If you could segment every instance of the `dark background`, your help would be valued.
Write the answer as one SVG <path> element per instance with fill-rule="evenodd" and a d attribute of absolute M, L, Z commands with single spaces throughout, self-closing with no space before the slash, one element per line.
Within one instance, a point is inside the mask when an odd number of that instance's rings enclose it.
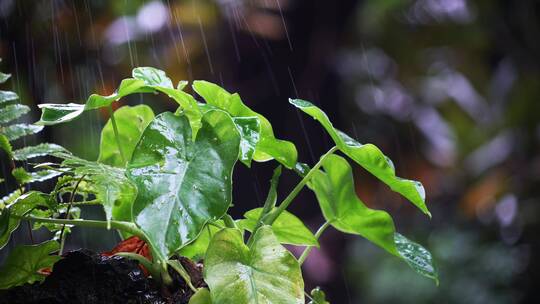
<path fill-rule="evenodd" d="M 398 230 L 432 250 L 440 272 L 440 286 L 414 274 L 407 266 L 359 237 L 344 235 L 330 229 L 322 236 L 322 249 L 313 252 L 304 267 L 307 289 L 320 284 L 334 303 L 532 303 L 538 301 L 537 283 L 539 279 L 538 248 L 540 158 L 538 148 L 540 141 L 540 5 L 538 1 L 424 0 L 304 1 L 300 0 L 116 1 L 0 0 L 0 42 L 1 70 L 14 76 L 3 88 L 18 92 L 22 102 L 35 109 L 26 119 L 38 120 L 38 103 L 83 103 L 91 93 L 110 94 L 135 66 L 152 66 L 165 70 L 174 81 L 204 79 L 219 83 L 232 92 L 239 92 L 246 104 L 272 121 L 277 137 L 294 141 L 299 151 L 299 160 L 312 164 L 332 146 L 328 137 L 318 124 L 287 104 L 289 96 L 310 100 L 326 111 L 336 126 L 363 143 L 375 143 L 394 161 L 398 175 L 423 182 L 433 219 L 428 219 L 361 169 L 354 168 L 358 195 L 370 206 L 387 210 L 395 217 Z M 83 158 L 96 160 L 100 131 L 108 116 L 96 110 L 69 124 L 47 128 L 37 137 L 19 140 L 17 147 L 44 141 L 59 143 Z M 255 164 L 250 171 L 240 164 L 236 169 L 233 214 L 237 217 L 263 202 L 275 162 Z M 69 248 L 88 247 L 95 250 L 109 250 L 118 240 L 114 234 L 92 229 L 75 230 L 66 243 Z M 292 205 L 292 212 L 300 216 L 314 230 L 323 222 L 314 196 L 305 190 Z M 155 111 L 174 110 L 175 104 L 163 96 L 128 97 L 129 104 L 148 103 Z M 299 181 L 294 174 L 285 173 L 280 184 L 280 199 Z M 6 248 L 29 242 L 24 224 Z M 87 217 L 101 217 L 100 209 L 82 210 Z M 9 183 L 0 185 L 2 195 L 14 189 Z M 8 165 L 2 160 L 2 176 L 9 173 Z"/>

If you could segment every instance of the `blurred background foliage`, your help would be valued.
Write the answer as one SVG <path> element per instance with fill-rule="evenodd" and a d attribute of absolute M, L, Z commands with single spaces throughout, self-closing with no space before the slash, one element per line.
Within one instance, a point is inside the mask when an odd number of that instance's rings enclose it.
<path fill-rule="evenodd" d="M 388 210 L 396 219 L 397 229 L 431 249 L 439 266 L 440 286 L 416 275 L 398 261 L 357 237 L 344 236 L 330 230 L 323 235 L 322 246 L 304 264 L 308 288 L 320 284 L 334 303 L 531 303 L 539 300 L 536 284 L 540 279 L 539 246 L 540 119 L 540 5 L 538 1 L 466 0 L 370 0 L 356 1 L 250 0 L 122 1 L 0 0 L 0 41 L 1 71 L 14 74 L 6 86 L 19 94 L 22 101 L 36 109 L 28 120 L 38 120 L 37 103 L 83 102 L 91 93 L 110 94 L 135 66 L 152 66 L 165 70 L 174 81 L 207 79 L 240 93 L 246 103 L 270 119 L 278 136 L 296 142 L 300 161 L 312 163 L 330 147 L 330 141 L 321 128 L 288 105 L 287 97 L 308 98 L 326 111 L 339 127 L 363 142 L 375 143 L 394 161 L 399 175 L 423 181 L 433 216 L 431 222 L 359 168 L 355 172 L 358 195 L 372 207 Z M 91 112 L 71 124 L 47 128 L 36 138 L 19 140 L 18 147 L 44 141 L 60 143 L 81 157 L 96 160 L 101 129 L 108 113 Z M 235 173 L 234 213 L 238 216 L 262 202 L 274 163 L 262 163 L 248 170 L 239 164 Z M 98 230 L 75 230 L 68 240 L 68 248 L 87 247 L 97 250 L 111 249 L 118 237 Z M 291 207 L 314 229 L 323 221 L 313 195 L 306 190 Z M 173 110 L 174 104 L 161 95 L 129 98 L 129 104 L 149 103 L 156 111 Z M 285 175 L 279 187 L 284 196 L 298 180 L 293 174 Z M 23 226 L 8 246 L 30 242 Z M 83 216 L 101 217 L 100 209 L 83 209 Z M 3 194 L 14 190 L 10 182 L 0 185 Z M 8 176 L 9 168 L 3 159 L 2 174 Z"/>

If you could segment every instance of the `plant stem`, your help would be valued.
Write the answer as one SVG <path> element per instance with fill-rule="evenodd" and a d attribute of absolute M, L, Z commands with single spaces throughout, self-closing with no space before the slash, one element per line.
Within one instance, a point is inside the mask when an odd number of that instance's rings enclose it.
<path fill-rule="evenodd" d="M 126 162 L 126 158 L 121 145 L 120 140 L 119 134 L 116 122 L 114 115 L 114 110 L 113 112 L 112 104 L 110 104 L 108 108 L 109 109 L 110 119 L 112 124 L 115 137 L 120 154 L 123 164 L 127 163 Z"/>
<path fill-rule="evenodd" d="M 300 257 L 298 261 L 301 266 L 313 248 L 315 246 L 307 246 L 304 250 Z M 315 236 L 318 241 L 320 237 L 325 230 L 329 227 L 330 223 L 329 221 L 326 221 L 317 231 L 315 235 Z"/>
<path fill-rule="evenodd" d="M 293 200 L 298 194 L 302 189 L 309 181 L 315 172 L 321 167 L 324 160 L 330 155 L 339 149 L 335 146 L 325 153 L 315 165 L 304 177 L 295 187 L 289 194 L 282 202 L 279 206 L 270 213 L 268 215 L 264 220 L 264 224 L 271 225 L 277 219 L 282 212 L 286 210 Z"/>
<path fill-rule="evenodd" d="M 70 201 L 68 206 L 66 210 L 66 219 L 69 219 L 70 216 L 70 212 L 72 207 L 76 192 L 82 180 L 83 180 L 86 175 L 82 175 L 78 180 L 72 191 L 70 195 Z M 64 224 L 62 227 L 60 235 L 60 247 L 58 255 L 62 256 L 63 251 L 66 237 L 65 232 L 66 225 Z"/>

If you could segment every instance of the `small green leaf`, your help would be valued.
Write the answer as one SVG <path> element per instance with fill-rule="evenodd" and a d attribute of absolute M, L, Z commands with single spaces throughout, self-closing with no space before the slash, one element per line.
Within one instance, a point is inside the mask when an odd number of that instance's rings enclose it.
<path fill-rule="evenodd" d="M 250 167 L 253 156 L 255 152 L 256 146 L 259 141 L 260 135 L 260 122 L 258 117 L 234 117 L 233 120 L 241 136 L 240 147 L 240 153 L 239 160 L 249 167 Z"/>
<path fill-rule="evenodd" d="M 217 85 L 206 81 L 194 81 L 192 87 L 199 95 L 203 97 L 208 104 L 226 111 L 233 117 L 258 117 L 260 122 L 260 139 L 257 143 L 256 149 L 252 158 L 257 161 L 267 161 L 274 158 L 288 168 L 294 167 L 297 159 L 297 153 L 296 148 L 293 143 L 275 138 L 271 124 L 265 117 L 260 114 L 255 112 L 245 105 L 238 94 L 231 94 Z"/>
<path fill-rule="evenodd" d="M 4 198 L 4 203 L 9 210 L 11 216 L 10 216 L 9 220 L 8 227 L 4 234 L 0 235 L 0 250 L 6 245 L 9 240 L 11 233 L 19 227 L 20 220 L 13 217 L 12 215 L 22 216 L 38 206 L 47 206 L 46 196 L 42 193 L 34 191 L 33 191 L 20 195 L 20 192 L 16 193 L 12 193 L 13 197 L 17 197 L 13 200 Z"/>
<path fill-rule="evenodd" d="M 127 159 L 126 162 L 130 159 L 134 149 L 140 138 L 143 131 L 154 117 L 154 114 L 151 108 L 145 105 L 139 105 L 134 107 L 124 106 L 118 109 L 114 112 L 114 116 L 117 123 L 120 143 Z M 98 161 L 105 164 L 117 167 L 125 167 L 126 163 L 123 162 L 110 118 L 101 133 L 100 151 Z"/>
<path fill-rule="evenodd" d="M 0 135 L 0 149 L 4 151 L 7 154 L 9 158 L 13 158 L 13 154 L 12 147 L 10 143 L 8 138 L 5 135 L 1 134 Z"/>
<path fill-rule="evenodd" d="M 292 254 L 280 244 L 269 226 L 263 226 L 256 232 L 251 248 L 245 245 L 240 230 L 228 228 L 223 229 L 214 236 L 208 249 L 205 261 L 204 277 L 210 289 L 212 300 L 217 303 L 235 303 L 249 304 L 266 303 L 281 304 L 304 303 L 304 285 L 299 264 Z"/>
<path fill-rule="evenodd" d="M 212 304 L 210 292 L 207 288 L 201 288 L 197 290 L 197 291 L 190 299 L 188 304 Z"/>
<path fill-rule="evenodd" d="M 324 292 L 319 288 L 321 287 L 317 287 L 311 291 L 312 302 L 311 300 L 309 303 L 310 304 L 330 304 L 330 302 L 326 301 L 326 296 Z"/>
<path fill-rule="evenodd" d="M 232 191 L 231 176 L 234 165 L 238 157 L 240 137 L 231 118 L 223 111 L 216 110 L 207 112 L 203 117 L 203 123 L 194 142 L 188 119 L 184 116 L 176 116 L 168 111 L 159 115 L 145 129 L 128 165 L 128 175 L 138 187 L 139 193 L 133 208 L 136 222 L 152 241 L 155 249 L 165 258 L 195 239 L 209 220 L 216 220 L 225 214 L 231 202 Z"/>
<path fill-rule="evenodd" d="M 343 232 L 362 236 L 394 255 L 403 259 L 416 271 L 421 274 L 433 278 L 437 276 L 431 263 L 431 256 L 427 250 L 410 250 L 406 252 L 400 251 L 409 248 L 405 245 L 405 240 L 401 239 L 402 244 L 397 243 L 395 229 L 393 221 L 389 214 L 384 211 L 371 209 L 366 206 L 356 195 L 351 167 L 345 159 L 336 155 L 329 155 L 323 162 L 324 171 L 319 171 L 314 174 L 308 185 L 315 193 L 318 200 L 324 217 L 336 229 Z M 430 263 L 431 273 L 428 267 L 423 267 L 424 271 L 410 264 L 416 259 Z"/>
<path fill-rule="evenodd" d="M 435 268 L 434 268 L 432 256 L 430 252 L 422 246 L 409 240 L 405 237 L 399 233 L 395 233 L 394 237 L 396 246 L 398 251 L 400 255 L 408 264 L 408 265 L 418 273 L 429 278 L 434 279 L 438 285 L 438 275 Z"/>
<path fill-rule="evenodd" d="M 17 183 L 21 185 L 26 183 L 31 180 L 31 176 L 24 168 L 20 167 L 19 167 L 12 170 L 12 176 L 16 179 Z"/>
<path fill-rule="evenodd" d="M 51 254 L 59 249 L 59 244 L 55 241 L 47 241 L 37 245 L 27 245 L 17 246 L 10 254 L 7 258 L 5 263 L 0 270 L 1 275 L 0 278 L 0 289 L 7 289 L 16 286 L 43 280 L 45 276 L 37 272 L 42 268 L 51 267 L 54 263 L 60 259 L 60 256 Z"/>
<path fill-rule="evenodd" d="M 316 238 L 313 234 L 304 224 L 300 219 L 293 214 L 285 210 L 276 220 L 272 225 L 272 229 L 279 242 L 283 244 L 289 244 L 301 246 L 320 246 Z M 248 231 L 252 232 L 263 209 L 260 208 L 250 210 L 244 214 L 245 219 L 240 221 L 240 226 Z"/>
<path fill-rule="evenodd" d="M 11 76 L 11 74 L 4 73 L 0 72 L 0 84 L 6 82 Z"/>
<path fill-rule="evenodd" d="M 24 136 L 35 134 L 39 132 L 43 129 L 43 126 L 36 125 L 30 124 L 14 124 L 7 127 L 0 129 L 0 133 L 3 133 L 8 139 L 8 140 L 12 141 Z"/>
<path fill-rule="evenodd" d="M 70 121 L 74 119 L 84 112 L 84 105 L 80 104 L 72 103 L 66 104 L 39 104 L 38 107 L 42 110 L 41 119 L 35 124 L 42 125 L 52 125 L 66 122 Z"/>
<path fill-rule="evenodd" d="M 291 99 L 290 103 L 320 122 L 321 124 L 329 134 L 339 149 L 348 156 L 369 172 L 389 186 L 392 190 L 401 194 L 419 208 L 423 212 L 429 216 L 431 216 L 425 203 L 425 191 L 421 183 L 416 181 L 400 178 L 395 175 L 395 170 L 393 165 L 389 158 L 384 155 L 375 145 L 369 144 L 361 144 L 348 136 L 344 133 L 334 128 L 326 114 L 319 108 L 307 101 L 298 99 Z"/>
<path fill-rule="evenodd" d="M 18 95 L 14 92 L 10 91 L 6 91 L 0 90 L 0 104 L 18 99 Z M 4 82 L 2 80 L 1 82 L 2 75 L 6 75 L 7 74 L 0 73 L 0 83 Z"/>
<path fill-rule="evenodd" d="M 55 155 L 59 153 L 65 153 L 70 154 L 65 148 L 55 144 L 43 143 L 35 146 L 30 146 L 26 147 L 13 151 L 13 158 L 16 160 L 21 161 L 43 156 L 51 155 Z"/>
<path fill-rule="evenodd" d="M 16 119 L 30 111 L 30 108 L 24 105 L 20 104 L 12 104 L 6 106 L 1 109 L 0 110 L 0 124 L 8 123 L 9 122 Z"/>

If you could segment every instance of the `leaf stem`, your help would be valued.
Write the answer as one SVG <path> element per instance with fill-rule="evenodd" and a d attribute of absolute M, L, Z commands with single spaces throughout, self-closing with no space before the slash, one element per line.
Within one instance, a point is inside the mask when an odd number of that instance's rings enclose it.
<path fill-rule="evenodd" d="M 286 210 L 293 200 L 298 194 L 302 189 L 309 181 L 315 172 L 321 167 L 324 160 L 330 155 L 337 151 L 339 147 L 335 146 L 325 153 L 315 165 L 304 177 L 295 187 L 276 209 L 269 213 L 264 220 L 264 224 L 271 225 L 277 219 L 282 212 Z"/>
<path fill-rule="evenodd" d="M 302 265 L 305 260 L 306 259 L 313 248 L 315 246 L 307 246 L 304 250 L 299 259 L 298 260 L 299 264 Z M 315 235 L 315 236 L 318 241 L 320 237 L 325 230 L 329 227 L 330 223 L 329 221 L 326 221 L 317 231 Z"/>
<path fill-rule="evenodd" d="M 114 110 L 113 112 L 112 104 L 110 104 L 108 108 L 110 116 L 110 119 L 112 124 L 115 137 L 120 154 L 122 161 L 125 166 L 126 163 L 126 158 L 121 145 L 120 140 L 119 134 L 116 122 L 114 115 Z"/>

